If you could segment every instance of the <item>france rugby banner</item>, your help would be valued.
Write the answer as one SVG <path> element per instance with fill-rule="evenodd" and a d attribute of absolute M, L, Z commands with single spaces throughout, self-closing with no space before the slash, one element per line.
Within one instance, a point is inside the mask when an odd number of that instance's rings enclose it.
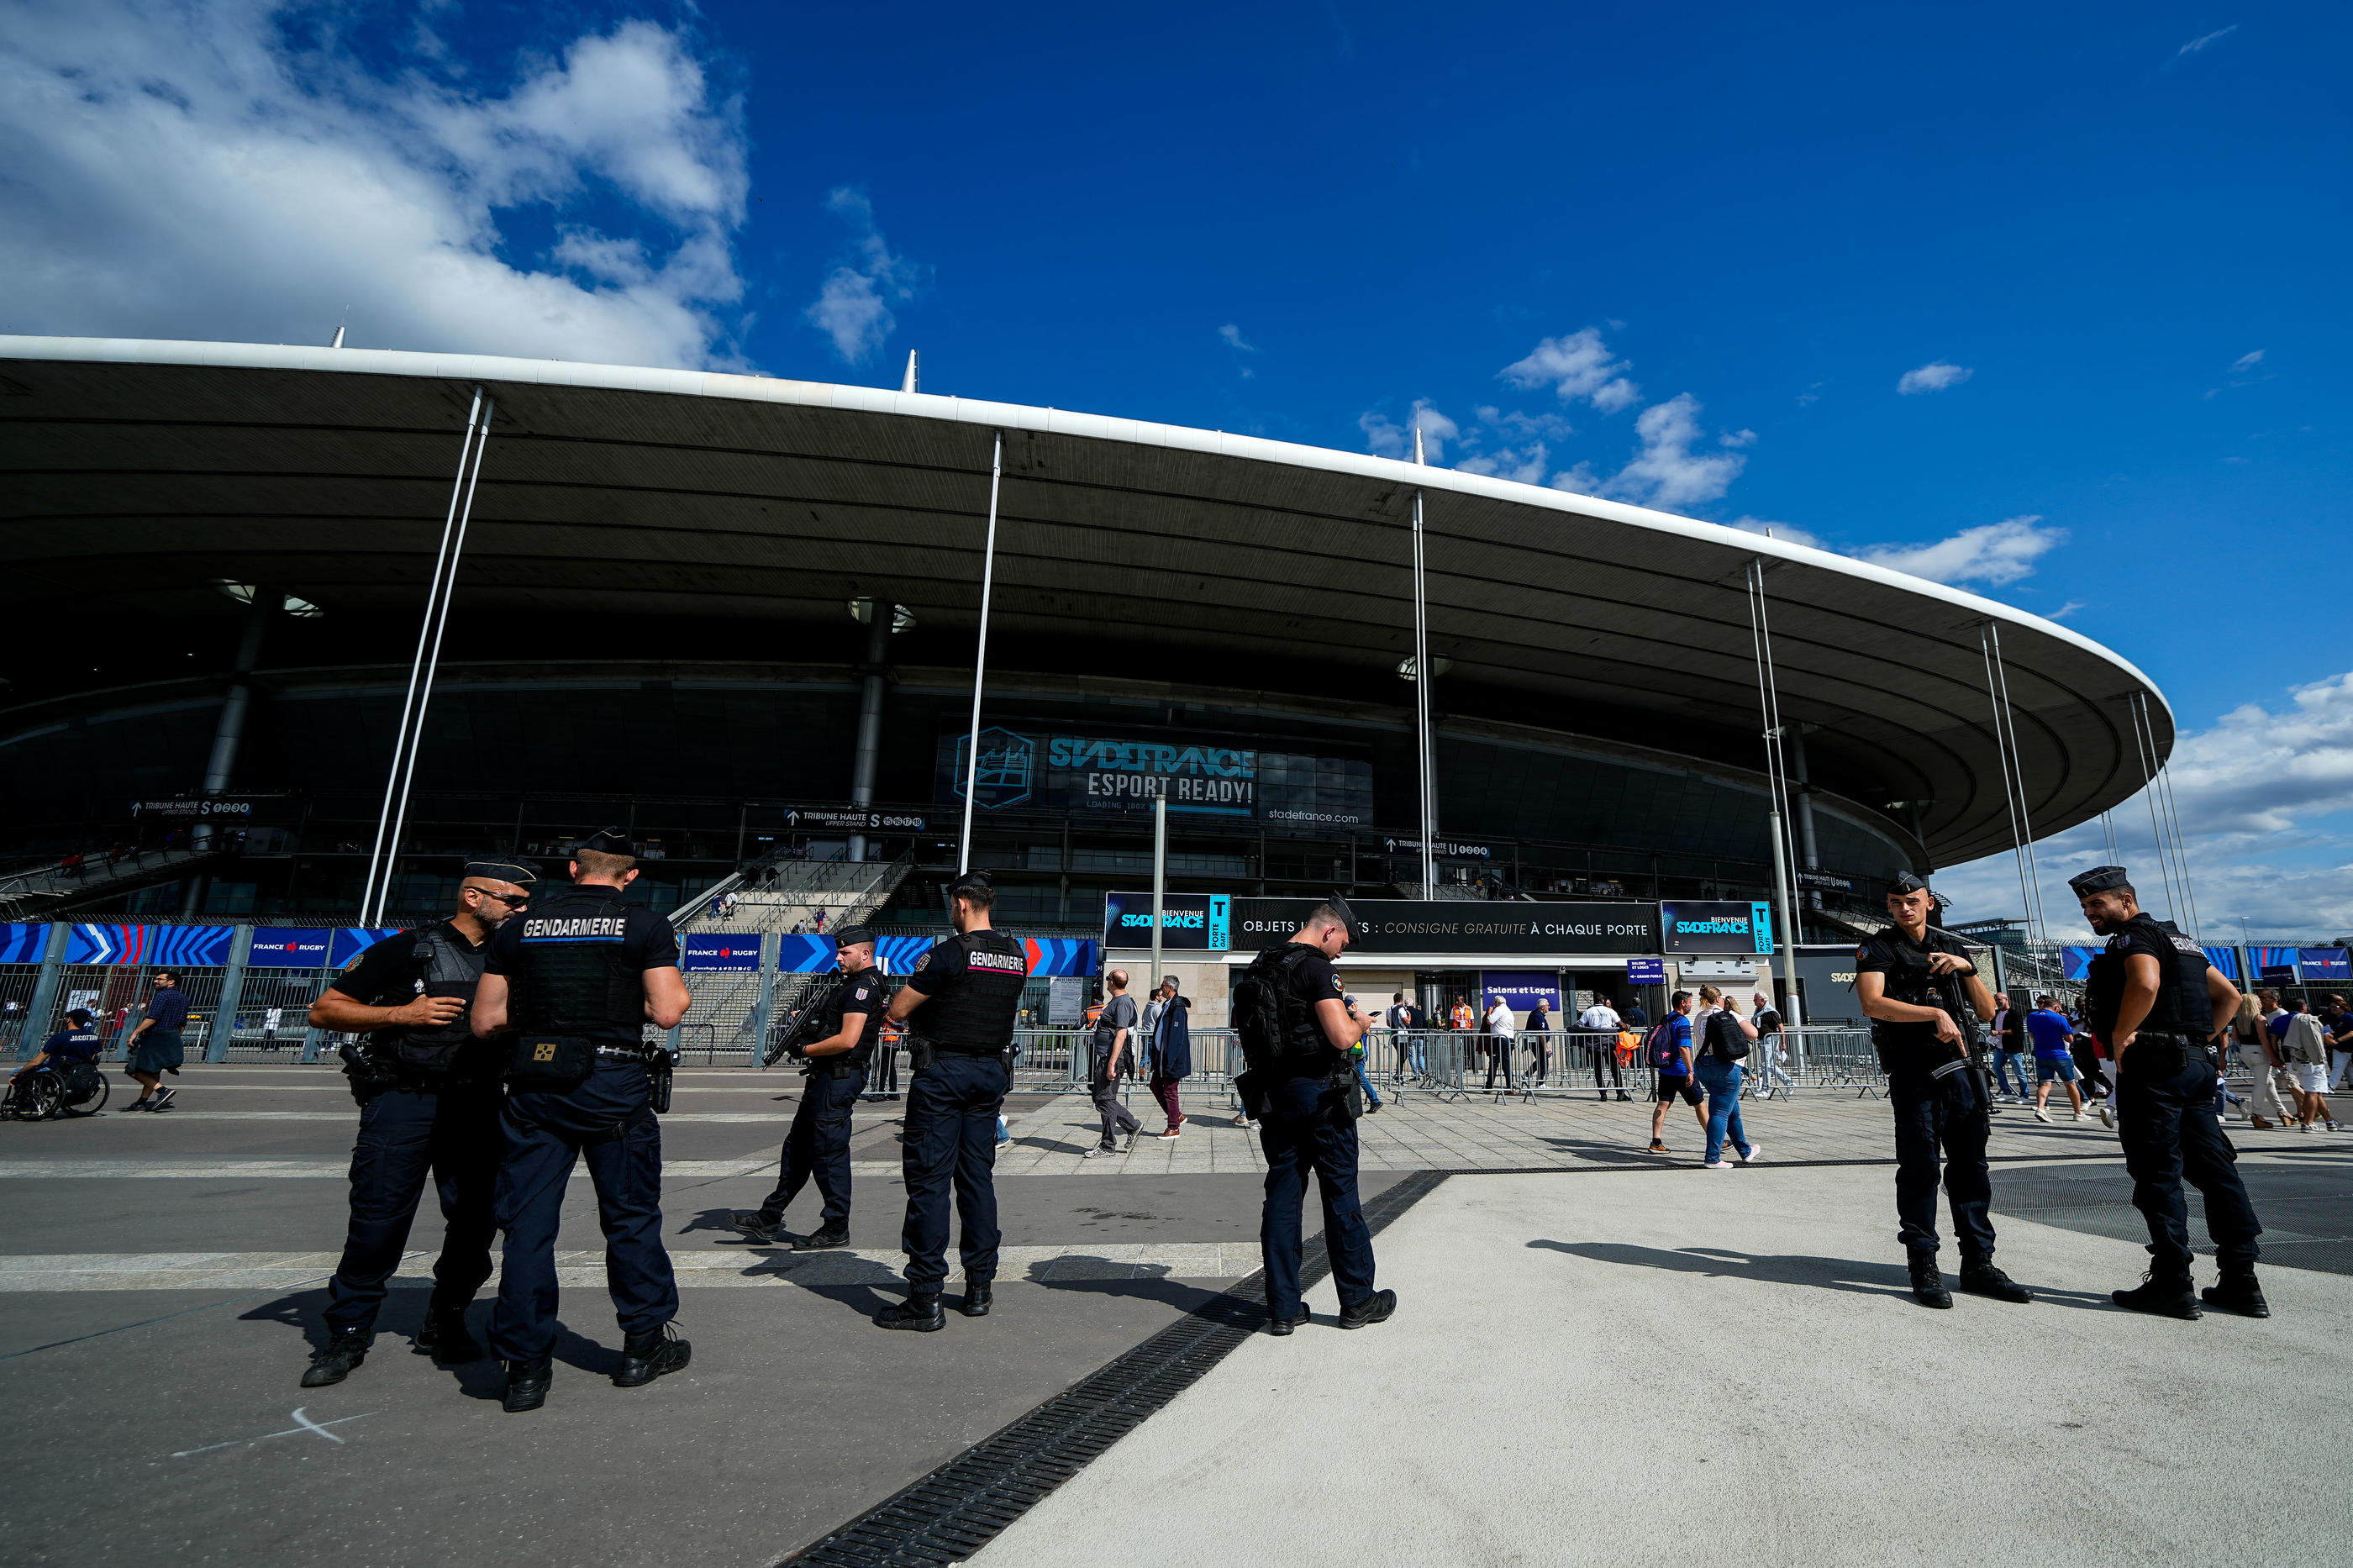
<path fill-rule="evenodd" d="M 684 935 L 681 968 L 690 973 L 757 973 L 761 943 L 759 933 L 715 933 L 695 932 Z"/>
<path fill-rule="evenodd" d="M 255 929 L 249 951 L 248 964 L 253 967 L 317 970 L 327 965 L 332 935 L 331 928 L 292 928 L 264 926 Z"/>
<path fill-rule="evenodd" d="M 2353 978 L 2353 963 L 2348 963 L 2348 950 L 2339 947 L 2307 948 L 2295 949 L 2297 964 L 2305 983 L 2339 982 Z"/>

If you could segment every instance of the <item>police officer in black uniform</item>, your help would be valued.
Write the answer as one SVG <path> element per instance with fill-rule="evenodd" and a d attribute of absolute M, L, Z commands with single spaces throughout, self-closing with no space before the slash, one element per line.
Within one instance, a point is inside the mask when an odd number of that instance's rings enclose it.
<path fill-rule="evenodd" d="M 1336 892 L 1314 909 L 1288 943 L 1260 952 L 1245 977 L 1272 990 L 1278 1038 L 1253 1046 L 1244 1112 L 1257 1121 L 1267 1165 L 1261 1222 L 1261 1245 L 1270 1334 L 1289 1335 L 1310 1317 L 1301 1300 L 1303 1194 L 1310 1172 L 1315 1178 L 1323 1205 L 1326 1250 L 1341 1305 L 1339 1327 L 1352 1330 L 1388 1320 L 1397 1307 L 1394 1290 L 1374 1289 L 1376 1259 L 1358 1197 L 1359 1152 L 1354 1106 L 1356 1082 L 1349 1054 L 1370 1025 L 1347 999 L 1333 962 L 1361 931 L 1345 900 Z"/>
<path fill-rule="evenodd" d="M 556 1334 L 557 1284 L 554 1253 L 568 1178 L 577 1160 L 586 1157 L 606 1242 L 607 1283 L 626 1340 L 615 1384 L 633 1388 L 687 1365 L 691 1347 L 670 1328 L 680 1305 L 671 1265 L 661 1238 L 659 1129 L 649 1094 L 649 1073 L 660 1050 L 644 1041 L 644 1025 L 673 1028 L 691 1004 L 677 967 L 677 938 L 669 920 L 622 897 L 638 872 L 625 835 L 609 828 L 580 841 L 571 858 L 572 887 L 540 893 L 531 912 L 502 926 L 493 941 L 471 1014 L 475 1035 L 512 1031 L 494 1217 L 505 1235 L 500 1297 L 491 1321 L 491 1349 L 506 1363 L 505 1410 L 522 1413 L 543 1405 L 552 1376 L 551 1349 Z"/>
<path fill-rule="evenodd" d="M 961 1258 L 966 1284 L 959 1310 L 970 1318 L 989 1312 L 1000 1240 L 993 1181 L 996 1124 L 1010 1083 L 1013 1036 L 1029 962 L 1020 942 L 992 929 L 990 913 L 996 895 L 987 872 L 965 872 L 948 889 L 956 934 L 931 947 L 889 1005 L 889 1021 L 907 1024 L 912 1068 L 905 1106 L 902 1167 L 908 1204 L 902 1237 L 909 1299 L 875 1315 L 874 1323 L 887 1329 L 935 1331 L 945 1327 L 942 1301 L 951 1183 L 962 1224 Z"/>
<path fill-rule="evenodd" d="M 1953 1304 L 1938 1268 L 1936 1205 L 1940 1147 L 1944 1157 L 1943 1179 L 1963 1260 L 1957 1281 L 1964 1291 L 2019 1304 L 2033 1299 L 1992 1262 L 1996 1236 L 1990 1219 L 1989 1087 L 1969 1047 L 1973 1031 L 1956 1014 L 1967 1009 L 1979 1022 L 1991 1020 L 1995 1003 L 1959 939 L 1928 925 L 1935 902 L 1926 882 L 1907 872 L 1892 884 L 1885 901 L 1892 926 L 1862 944 L 1857 952 L 1856 996 L 1873 1023 L 1873 1041 L 1887 1074 L 1898 1161 L 1896 1179 L 1899 1238 L 1906 1248 L 1913 1294 L 1925 1306 L 1945 1310 Z"/>
<path fill-rule="evenodd" d="M 343 1047 L 346 1074 L 362 1111 L 350 1172 L 350 1219 L 343 1255 L 328 1289 L 327 1340 L 300 1380 L 304 1388 L 338 1384 L 364 1361 L 386 1286 L 401 1258 L 429 1173 L 447 1226 L 434 1289 L 414 1345 L 445 1365 L 472 1363 L 482 1353 L 465 1325 L 468 1307 L 491 1271 L 494 1184 L 503 1142 L 500 1127 L 502 1058 L 496 1044 L 476 1038 L 468 1016 L 493 933 L 527 905 L 536 872 L 521 863 L 479 859 L 466 865 L 455 912 L 445 921 L 379 941 L 362 952 L 310 1009 L 309 1024 L 323 1030 L 365 1034 L 365 1042 Z"/>
<path fill-rule="evenodd" d="M 2113 1097 L 2134 1198 L 2149 1228 L 2152 1266 L 2141 1287 L 2112 1292 L 2116 1303 L 2137 1310 L 2192 1320 L 2201 1316 L 2200 1303 L 2257 1319 L 2270 1316 L 2255 1274 L 2260 1226 L 2213 1109 L 2218 1042 L 2238 1009 L 2239 994 L 2193 940 L 2164 926 L 2140 909 L 2125 868 L 2101 866 L 2069 880 L 2094 931 L 2109 938 L 2104 958 L 2116 960 L 2113 974 L 2094 984 L 2087 996 L 2090 1029 L 2108 1048 L 2116 1082 Z M 2221 1276 L 2218 1285 L 2194 1293 L 2183 1186 L 2184 1176 L 2200 1189 Z"/>
<path fill-rule="evenodd" d="M 782 1152 L 779 1182 L 757 1211 L 736 1211 L 731 1217 L 734 1227 L 762 1243 L 774 1244 L 787 1206 L 813 1176 L 824 1202 L 819 1229 L 793 1242 L 795 1250 L 819 1250 L 846 1245 L 851 1201 L 850 1140 L 853 1110 L 860 1100 L 890 997 L 890 985 L 874 961 L 874 934 L 868 927 L 849 925 L 835 931 L 838 963 L 845 979 L 824 1004 L 823 1017 L 807 1032 L 817 1037 L 791 1052 L 803 1061 L 806 1086 Z"/>

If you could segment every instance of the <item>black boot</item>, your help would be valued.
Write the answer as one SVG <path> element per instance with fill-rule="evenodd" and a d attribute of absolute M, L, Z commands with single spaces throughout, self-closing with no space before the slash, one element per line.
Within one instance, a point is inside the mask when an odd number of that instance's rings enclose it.
<path fill-rule="evenodd" d="M 733 1229 L 764 1245 L 776 1245 L 780 1220 L 772 1220 L 758 1211 L 735 1211 L 731 1214 L 729 1223 Z"/>
<path fill-rule="evenodd" d="M 1338 1325 L 1342 1330 L 1352 1330 L 1385 1321 L 1396 1311 L 1397 1299 L 1394 1289 L 1381 1289 L 1365 1300 L 1351 1306 L 1344 1306 L 1339 1313 Z"/>
<path fill-rule="evenodd" d="M 1266 1327 L 1266 1332 L 1275 1336 L 1288 1336 L 1311 1321 L 1311 1313 L 1303 1304 L 1296 1315 L 1287 1319 L 1270 1316 Z"/>
<path fill-rule="evenodd" d="M 799 1238 L 793 1243 L 794 1251 L 808 1251 L 838 1248 L 845 1246 L 849 1238 L 846 1228 L 828 1227 Z"/>
<path fill-rule="evenodd" d="M 483 1357 L 483 1349 L 470 1334 L 466 1321 L 467 1307 L 431 1307 L 414 1341 L 417 1351 L 430 1353 L 438 1364 L 451 1365 L 473 1363 Z"/>
<path fill-rule="evenodd" d="M 1949 1309 L 1952 1305 L 1952 1298 L 1943 1282 L 1935 1254 L 1915 1252 L 1909 1256 L 1909 1269 L 1912 1293 L 1922 1305 L 1935 1309 Z"/>
<path fill-rule="evenodd" d="M 338 1384 L 364 1363 L 372 1337 L 372 1330 L 365 1328 L 331 1329 L 328 1345 L 315 1352 L 299 1384 L 306 1389 Z"/>
<path fill-rule="evenodd" d="M 2252 1318 L 2269 1318 L 2270 1310 L 2252 1267 L 2242 1269 L 2226 1270 L 2216 1286 L 2200 1291 L 2201 1301 L 2216 1309 Z"/>
<path fill-rule="evenodd" d="M 671 1325 L 666 1323 L 654 1330 L 628 1335 L 625 1341 L 621 1368 L 611 1378 L 616 1387 L 639 1387 L 664 1374 L 684 1369 L 691 1359 L 691 1343 L 677 1337 Z"/>
<path fill-rule="evenodd" d="M 538 1409 L 544 1404 L 552 1379 L 552 1358 L 543 1356 L 531 1362 L 509 1361 L 501 1407 L 508 1413 L 523 1413 Z"/>
<path fill-rule="evenodd" d="M 2128 1310 L 2190 1321 L 2200 1320 L 2203 1313 L 2188 1274 L 2159 1276 L 2152 1269 L 2139 1288 L 2112 1291 L 2113 1302 Z"/>
<path fill-rule="evenodd" d="M 2010 1279 L 1989 1257 L 1965 1259 L 1958 1277 L 1958 1286 L 1962 1291 L 2015 1304 L 2030 1304 L 2034 1299 L 2031 1291 Z"/>
<path fill-rule="evenodd" d="M 926 1332 L 938 1331 L 944 1328 L 944 1316 L 940 1294 L 935 1290 L 927 1294 L 911 1294 L 906 1300 L 874 1314 L 872 1321 L 877 1326 L 887 1329 Z"/>
<path fill-rule="evenodd" d="M 974 1281 L 968 1279 L 959 1310 L 965 1315 L 972 1319 L 988 1315 L 992 1306 L 992 1281 Z"/>

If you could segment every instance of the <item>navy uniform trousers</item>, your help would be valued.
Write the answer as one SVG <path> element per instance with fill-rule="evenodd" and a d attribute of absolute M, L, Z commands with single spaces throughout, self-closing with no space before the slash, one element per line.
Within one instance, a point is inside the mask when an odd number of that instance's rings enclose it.
<path fill-rule="evenodd" d="M 792 1201 L 813 1177 L 824 1202 L 819 1226 L 826 1229 L 846 1229 L 850 1211 L 851 1180 L 849 1148 L 853 1110 L 863 1090 L 866 1077 L 862 1070 L 836 1078 L 828 1067 L 818 1066 L 808 1076 L 783 1150 L 778 1184 L 761 1205 L 760 1215 L 772 1225 L 780 1222 Z"/>
<path fill-rule="evenodd" d="M 2164 1060 L 2179 1049 L 2149 1038 L 2126 1048 L 2133 1070 L 2118 1074 L 2118 1133 L 2134 1186 L 2133 1202 L 2149 1226 L 2154 1275 L 2163 1279 L 2187 1276 L 2192 1264 L 2183 1184 L 2185 1176 L 2202 1194 L 2207 1228 L 2216 1246 L 2218 1262 L 2227 1268 L 2251 1268 L 2257 1258 L 2261 1227 L 2213 1110 L 2215 1069 L 2202 1049 L 2189 1050 L 2189 1062 L 2176 1069 Z"/>
<path fill-rule="evenodd" d="M 1343 1307 L 1357 1305 L 1374 1294 L 1375 1264 L 1369 1229 L 1362 1215 L 1357 1188 L 1359 1156 L 1356 1126 L 1343 1106 L 1346 1091 L 1322 1076 L 1280 1079 L 1271 1086 L 1269 1113 L 1259 1128 L 1267 1165 L 1261 1226 L 1261 1247 L 1269 1314 L 1275 1319 L 1294 1319 L 1301 1309 L 1303 1196 L 1312 1171 L 1322 1200 L 1326 1253 Z"/>
<path fill-rule="evenodd" d="M 929 1068 L 911 1075 L 905 1107 L 902 1172 L 908 1202 L 902 1245 L 909 1258 L 904 1270 L 913 1295 L 938 1293 L 944 1279 L 951 1184 L 961 1222 L 961 1259 L 967 1283 L 991 1282 L 997 1275 L 1000 1237 L 993 1181 L 996 1122 L 1010 1084 L 1010 1070 L 998 1055 L 967 1056 L 941 1052 Z"/>
<path fill-rule="evenodd" d="M 1934 1079 L 1925 1068 L 1906 1068 L 1890 1075 L 1887 1094 L 1894 1115 L 1898 1168 L 1895 1180 L 1900 1240 L 1909 1253 L 1934 1256 L 1939 1248 L 1936 1211 L 1940 1149 L 1943 1155 L 1942 1179 L 1948 1199 L 1956 1238 L 1964 1261 L 1991 1258 L 1996 1237 L 1990 1220 L 1990 1174 L 1987 1153 L 1990 1113 L 1968 1068 Z"/>
<path fill-rule="evenodd" d="M 403 1255 L 428 1175 L 436 1188 L 446 1227 L 431 1303 L 434 1309 L 464 1308 L 491 1274 L 491 1247 L 495 1233 L 493 1194 L 503 1142 L 500 1121 L 501 1088 L 496 1081 L 439 1089 L 395 1089 L 375 1094 L 363 1107 L 350 1171 L 350 1215 L 343 1252 L 330 1286 L 325 1321 L 331 1330 L 372 1329 L 392 1276 Z"/>
<path fill-rule="evenodd" d="M 600 1058 L 587 1079 L 569 1093 L 515 1091 L 509 1094 L 503 1116 L 504 1158 L 498 1173 L 494 1215 L 505 1236 L 501 1289 L 491 1332 L 492 1352 L 506 1361 L 534 1361 L 549 1354 L 557 1334 L 557 1284 L 554 1252 L 567 1184 L 576 1160 L 585 1159 L 594 1185 L 606 1247 L 607 1281 L 618 1324 L 626 1334 L 649 1333 L 677 1316 L 679 1300 L 672 1268 L 661 1237 L 659 1124 L 648 1101 L 647 1072 L 643 1063 Z"/>

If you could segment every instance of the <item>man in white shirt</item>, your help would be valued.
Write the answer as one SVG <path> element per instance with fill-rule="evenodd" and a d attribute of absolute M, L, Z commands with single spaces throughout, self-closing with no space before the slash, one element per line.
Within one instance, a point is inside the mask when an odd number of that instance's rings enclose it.
<path fill-rule="evenodd" d="M 1598 998 L 1577 1016 L 1577 1028 L 1588 1036 L 1584 1043 L 1591 1055 L 1598 1100 L 1608 1101 L 1609 1087 L 1614 1086 L 1620 1100 L 1628 1100 L 1615 1047 L 1615 1037 L 1623 1026 L 1620 1015 L 1605 1001 Z M 1605 1064 L 1611 1077 L 1610 1085 L 1605 1085 L 1603 1075 Z"/>
<path fill-rule="evenodd" d="M 1516 1017 L 1505 999 L 1499 994 L 1491 997 L 1491 1006 L 1484 1019 L 1484 1026 L 1491 1037 L 1486 1047 L 1488 1057 L 1487 1090 L 1493 1090 L 1497 1067 L 1501 1062 L 1506 1093 L 1513 1089 L 1511 1058 L 1517 1034 Z"/>

